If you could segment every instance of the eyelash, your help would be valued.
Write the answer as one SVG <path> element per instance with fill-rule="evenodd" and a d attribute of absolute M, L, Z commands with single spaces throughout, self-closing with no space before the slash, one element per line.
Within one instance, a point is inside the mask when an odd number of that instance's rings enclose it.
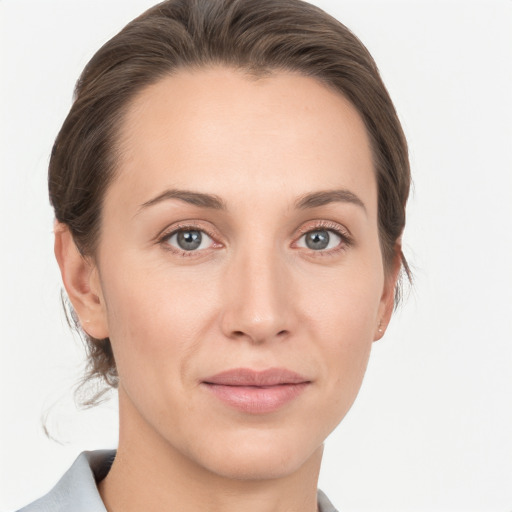
<path fill-rule="evenodd" d="M 340 225 L 331 221 L 317 221 L 312 225 L 298 229 L 299 237 L 292 243 L 295 244 L 303 237 L 309 233 L 317 231 L 326 231 L 334 234 L 339 237 L 341 241 L 336 247 L 326 250 L 316 250 L 310 249 L 308 253 L 323 257 L 334 255 L 349 248 L 354 244 L 354 240 L 347 230 Z M 205 249 L 196 251 L 192 250 L 183 250 L 169 244 L 169 239 L 174 235 L 180 232 L 193 231 L 198 231 L 203 233 L 212 239 L 214 248 L 224 247 L 222 244 L 216 241 L 217 236 L 209 230 L 201 226 L 191 223 L 177 225 L 165 231 L 157 237 L 156 243 L 160 244 L 164 249 L 180 256 L 187 257 L 195 257 L 202 253 Z"/>
<path fill-rule="evenodd" d="M 307 234 L 316 231 L 326 231 L 334 234 L 340 238 L 340 243 L 332 249 L 315 251 L 311 249 L 309 252 L 317 256 L 324 257 L 333 256 L 349 248 L 355 244 L 353 238 L 347 229 L 338 224 L 331 221 L 314 221 L 314 224 L 299 229 L 300 237 L 293 243 L 295 243 Z"/>
<path fill-rule="evenodd" d="M 216 237 L 210 230 L 206 229 L 202 226 L 196 225 L 192 223 L 188 223 L 186 224 L 181 224 L 164 231 L 159 237 L 158 235 L 156 242 L 162 246 L 165 250 L 184 257 L 194 257 L 199 255 L 202 251 L 183 250 L 169 244 L 168 242 L 171 237 L 179 232 L 194 231 L 198 231 L 207 235 L 214 243 L 218 247 L 222 247 L 222 243 L 216 242 Z"/>

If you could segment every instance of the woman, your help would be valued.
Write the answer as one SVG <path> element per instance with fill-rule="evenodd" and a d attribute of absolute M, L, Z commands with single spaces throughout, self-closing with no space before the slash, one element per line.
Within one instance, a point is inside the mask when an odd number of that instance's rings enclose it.
<path fill-rule="evenodd" d="M 92 378 L 100 377 L 119 390 L 120 428 L 118 451 L 82 454 L 54 490 L 23 510 L 262 510 L 331 511 L 335 508 L 317 488 L 324 439 L 346 415 L 359 389 L 373 341 L 382 338 L 392 312 L 401 267 L 407 268 L 400 243 L 410 179 L 406 144 L 397 116 L 370 54 L 345 27 L 315 7 L 295 0 L 172 0 L 161 3 L 137 18 L 97 52 L 77 83 L 75 102 L 55 142 L 49 169 L 50 198 L 55 211 L 55 253 L 76 319 L 88 341 Z"/>

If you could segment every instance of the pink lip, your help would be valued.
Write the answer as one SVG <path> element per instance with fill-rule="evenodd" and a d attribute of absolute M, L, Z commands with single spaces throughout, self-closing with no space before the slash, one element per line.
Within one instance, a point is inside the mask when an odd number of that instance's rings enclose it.
<path fill-rule="evenodd" d="M 295 372 L 282 368 L 272 368 L 262 371 L 257 371 L 245 368 L 238 368 L 219 373 L 204 380 L 202 384 L 218 398 L 223 402 L 246 413 L 259 414 L 274 412 L 297 397 L 304 391 L 311 381 Z"/>

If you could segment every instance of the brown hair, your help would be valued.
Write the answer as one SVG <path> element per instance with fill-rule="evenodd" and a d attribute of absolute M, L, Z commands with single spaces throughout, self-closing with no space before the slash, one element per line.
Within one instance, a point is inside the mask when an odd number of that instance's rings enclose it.
<path fill-rule="evenodd" d="M 378 216 L 380 240 L 385 268 L 389 268 L 395 254 L 394 249 L 405 225 L 405 208 L 410 186 L 410 173 L 406 141 L 394 107 L 371 56 L 362 43 L 342 24 L 318 8 L 298 0 L 168 0 L 153 7 L 131 22 L 96 53 L 85 68 L 76 85 L 74 103 L 56 139 L 49 166 L 49 195 L 58 221 L 68 226 L 82 255 L 94 256 L 100 226 L 102 202 L 107 188 L 115 176 L 118 151 L 116 139 L 125 113 L 131 101 L 142 89 L 181 68 L 198 68 L 217 64 L 231 67 L 257 76 L 277 70 L 294 71 L 314 78 L 346 97 L 360 113 L 371 139 L 378 189 Z M 88 369 L 84 382 L 94 377 L 101 377 L 111 386 L 117 386 L 117 373 L 109 339 L 95 340 L 84 333 L 88 353 Z M 401 254 L 403 268 L 410 278 L 406 260 Z M 73 318 L 80 331 L 77 318 Z"/>

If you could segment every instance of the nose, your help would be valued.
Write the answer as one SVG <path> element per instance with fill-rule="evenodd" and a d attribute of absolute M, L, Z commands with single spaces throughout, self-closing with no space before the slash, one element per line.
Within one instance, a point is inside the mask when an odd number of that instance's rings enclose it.
<path fill-rule="evenodd" d="M 292 292 L 293 293 L 290 271 L 283 259 L 270 250 L 263 250 L 255 251 L 248 250 L 234 258 L 229 267 L 225 281 L 225 299 L 221 322 L 221 327 L 224 334 L 231 339 L 246 340 L 254 344 L 259 344 L 288 337 L 294 329 Z"/>

